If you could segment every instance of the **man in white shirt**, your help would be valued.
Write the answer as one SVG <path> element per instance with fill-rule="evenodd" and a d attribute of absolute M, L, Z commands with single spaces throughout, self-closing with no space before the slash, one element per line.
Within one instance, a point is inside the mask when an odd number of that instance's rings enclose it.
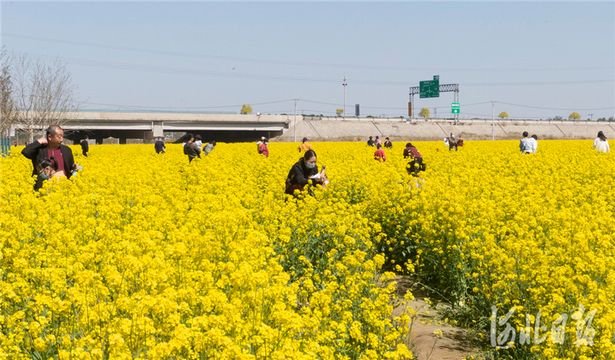
<path fill-rule="evenodd" d="M 526 144 L 526 148 L 525 152 L 528 154 L 535 154 L 537 150 L 537 135 L 533 134 L 535 135 L 533 135 L 527 139 Z"/>

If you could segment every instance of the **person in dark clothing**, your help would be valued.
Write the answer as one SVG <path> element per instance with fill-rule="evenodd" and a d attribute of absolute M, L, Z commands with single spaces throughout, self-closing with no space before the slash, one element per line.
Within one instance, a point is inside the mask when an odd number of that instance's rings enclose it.
<path fill-rule="evenodd" d="M 45 136 L 26 146 L 22 151 L 22 155 L 31 160 L 33 168 L 31 176 L 38 175 L 38 165 L 42 163 L 46 159 L 54 158 L 57 163 L 57 171 L 62 171 L 67 178 L 70 178 L 77 169 L 77 166 L 74 162 L 72 151 L 70 148 L 62 144 L 63 138 L 63 131 L 60 126 L 52 125 L 46 131 Z M 36 183 L 34 189 L 38 190 L 39 188 Z"/>
<path fill-rule="evenodd" d="M 39 189 L 43 187 L 44 181 L 50 180 L 54 177 L 62 174 L 57 173 L 58 164 L 54 157 L 49 158 L 51 159 L 44 159 L 41 163 L 37 165 L 37 169 L 36 170 L 38 174 L 37 179 L 35 185 L 35 189 Z"/>
<path fill-rule="evenodd" d="M 423 161 L 423 157 L 414 146 L 409 142 L 406 147 L 408 150 L 408 155 L 413 159 L 406 166 L 408 174 L 418 178 L 418 172 L 426 170 L 426 165 Z"/>
<path fill-rule="evenodd" d="M 459 138 L 456 137 L 454 133 L 451 133 L 449 137 L 447 139 L 449 146 L 449 151 L 451 151 L 454 147 L 455 151 L 458 151 L 458 146 L 463 146 L 463 140 Z"/>
<path fill-rule="evenodd" d="M 164 141 L 163 141 L 161 136 L 160 138 L 159 136 L 158 141 L 155 142 L 155 149 L 157 154 L 164 153 L 166 153 L 165 148 L 166 150 L 166 147 Z"/>
<path fill-rule="evenodd" d="M 316 153 L 312 150 L 308 150 L 290 170 L 286 180 L 286 187 L 285 194 L 294 195 L 294 191 L 297 190 L 302 191 L 304 187 L 311 179 L 313 184 L 321 184 L 325 185 L 328 184 L 327 178 L 324 172 L 324 166 L 323 169 L 323 173 L 319 173 L 318 167 L 316 164 L 317 158 Z"/>
<path fill-rule="evenodd" d="M 392 146 L 393 146 L 391 141 L 390 141 L 388 137 L 387 136 L 384 143 L 384 147 L 387 148 L 392 148 Z"/>
<path fill-rule="evenodd" d="M 89 149 L 88 136 L 86 135 L 83 141 L 80 143 L 82 150 L 83 155 L 87 157 L 88 155 Z"/>
<path fill-rule="evenodd" d="M 188 142 L 185 144 L 184 149 L 184 154 L 188 156 L 189 160 L 189 164 L 197 155 L 200 159 L 201 148 L 197 146 L 194 142 L 194 137 L 192 134 L 188 134 Z"/>
<path fill-rule="evenodd" d="M 370 136 L 368 142 L 367 140 L 367 145 L 371 147 L 373 147 L 375 143 L 372 136 Z"/>

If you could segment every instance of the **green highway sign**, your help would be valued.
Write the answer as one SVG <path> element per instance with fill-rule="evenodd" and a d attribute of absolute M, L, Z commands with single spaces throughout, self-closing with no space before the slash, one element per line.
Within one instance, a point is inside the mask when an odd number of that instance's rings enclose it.
<path fill-rule="evenodd" d="M 460 113 L 460 103 L 452 103 L 452 112 L 453 114 L 457 114 Z"/>
<path fill-rule="evenodd" d="M 439 96 L 439 75 L 434 75 L 433 80 L 425 81 L 420 81 L 420 87 L 419 85 L 420 93 L 420 98 L 440 97 Z"/>

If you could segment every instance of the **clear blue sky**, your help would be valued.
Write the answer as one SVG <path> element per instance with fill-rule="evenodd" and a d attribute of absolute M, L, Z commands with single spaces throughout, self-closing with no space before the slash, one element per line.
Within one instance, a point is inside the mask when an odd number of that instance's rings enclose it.
<path fill-rule="evenodd" d="M 615 117 L 615 3 L 611 1 L 597 2 L 187 2 L 1 2 L 2 42 L 9 52 L 24 53 L 47 60 L 57 57 L 67 64 L 86 109 L 134 109 L 239 112 L 242 103 L 251 104 L 256 113 L 293 113 L 294 99 L 298 99 L 298 112 L 332 115 L 344 102 L 343 76 L 347 77 L 346 98 L 347 115 L 354 115 L 354 104 L 361 104 L 361 116 L 398 116 L 407 114 L 408 88 L 439 74 L 441 84 L 456 83 L 460 85 L 461 118 L 491 117 L 491 101 L 497 101 L 496 112 L 506 111 L 511 118 L 543 118 L 568 115 L 575 110 L 584 118 Z M 440 116 L 449 116 L 453 93 L 442 93 L 438 99 L 416 99 L 416 108 L 426 107 Z"/>

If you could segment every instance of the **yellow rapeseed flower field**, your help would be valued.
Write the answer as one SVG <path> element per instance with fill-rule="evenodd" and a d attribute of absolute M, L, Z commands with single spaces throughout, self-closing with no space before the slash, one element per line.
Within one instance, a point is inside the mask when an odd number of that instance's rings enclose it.
<path fill-rule="evenodd" d="M 410 313 L 391 318 L 396 298 L 391 271 L 411 273 L 417 281 L 436 290 L 451 306 L 451 315 L 456 321 L 487 333 L 485 347 L 505 359 L 615 359 L 615 155 L 593 153 L 590 141 L 541 141 L 537 155 L 519 155 L 516 141 L 471 142 L 457 152 L 450 152 L 439 142 L 415 143 L 428 165 L 420 179 L 407 176 L 400 142 L 386 152 L 387 162 L 373 161 L 373 150 L 362 143 L 314 143 L 319 166 L 326 165 L 331 185 L 299 200 L 284 195 L 284 181 L 290 167 L 299 159 L 296 144 L 269 143 L 269 159 L 256 154 L 254 144 L 218 144 L 210 155 L 189 164 L 179 145 L 167 145 L 167 154 L 155 155 L 153 145 L 94 145 L 86 159 L 75 146 L 74 155 L 84 169 L 72 180 L 50 181 L 36 194 L 32 189 L 31 162 L 18 153 L 1 160 L 1 275 L 0 357 L 10 359 L 117 359 L 121 358 L 184 359 L 412 359 L 407 338 Z"/>

